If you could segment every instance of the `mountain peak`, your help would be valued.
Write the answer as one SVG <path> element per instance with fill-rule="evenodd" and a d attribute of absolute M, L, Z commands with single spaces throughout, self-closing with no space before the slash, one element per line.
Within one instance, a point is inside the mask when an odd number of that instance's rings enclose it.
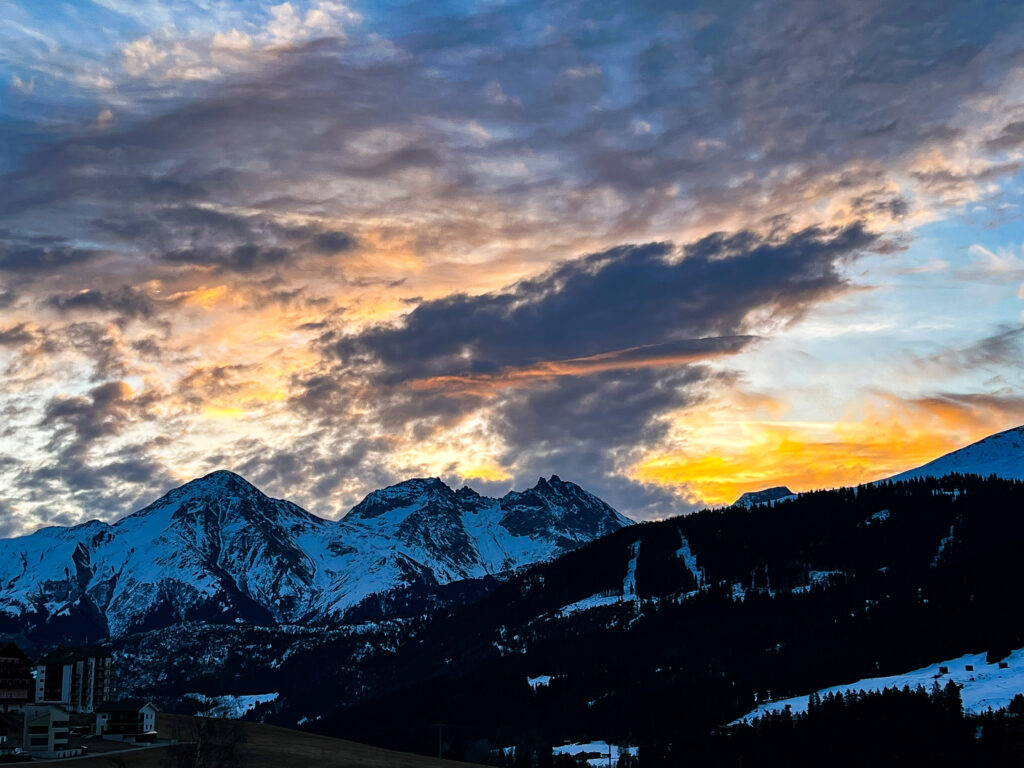
<path fill-rule="evenodd" d="M 430 499 L 446 498 L 455 494 L 451 488 L 437 477 L 431 478 L 412 478 L 370 493 L 343 518 L 350 521 L 367 520 L 378 517 L 393 510 L 409 507 Z"/>
<path fill-rule="evenodd" d="M 221 469 L 192 480 L 172 490 L 152 505 L 159 504 L 164 500 L 175 500 L 186 496 L 193 497 L 226 497 L 224 496 L 264 499 L 268 498 L 262 491 L 243 477 L 229 470 Z"/>
<path fill-rule="evenodd" d="M 190 481 L 186 483 L 183 487 L 196 487 L 247 488 L 259 491 L 254 485 L 237 473 L 224 469 L 219 469 L 205 475 Z"/>
<path fill-rule="evenodd" d="M 734 506 L 740 506 L 751 507 L 758 504 L 771 503 L 794 495 L 792 491 L 785 486 L 776 486 L 758 491 L 744 493 L 734 504 Z"/>
<path fill-rule="evenodd" d="M 997 433 L 940 457 L 919 467 L 898 474 L 886 479 L 893 481 L 907 480 L 925 477 L 939 477 L 954 473 L 979 475 L 985 477 L 993 475 L 1008 479 L 1024 480 L 1024 425 Z"/>

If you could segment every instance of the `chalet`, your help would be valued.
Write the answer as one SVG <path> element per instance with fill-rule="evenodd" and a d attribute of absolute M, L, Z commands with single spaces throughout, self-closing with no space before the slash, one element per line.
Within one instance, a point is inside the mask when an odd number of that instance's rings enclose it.
<path fill-rule="evenodd" d="M 26 705 L 24 710 L 23 749 L 34 758 L 62 758 L 76 756 L 83 751 L 79 748 L 71 748 L 68 743 L 69 729 L 69 711 L 64 707 L 47 704 Z"/>
<path fill-rule="evenodd" d="M 112 657 L 110 651 L 99 647 L 60 648 L 45 656 L 32 668 L 31 673 L 35 680 L 34 700 L 38 703 L 45 703 L 61 705 L 73 713 L 93 713 L 98 705 L 111 698 L 112 668 Z"/>
<path fill-rule="evenodd" d="M 144 700 L 137 699 L 103 704 L 97 708 L 96 735 L 104 739 L 134 743 L 153 742 L 157 735 L 155 717 L 158 711 L 152 703 Z"/>
<path fill-rule="evenodd" d="M 12 643 L 0 648 L 0 712 L 7 712 L 20 709 L 32 700 L 33 686 L 30 661 L 17 645 Z"/>

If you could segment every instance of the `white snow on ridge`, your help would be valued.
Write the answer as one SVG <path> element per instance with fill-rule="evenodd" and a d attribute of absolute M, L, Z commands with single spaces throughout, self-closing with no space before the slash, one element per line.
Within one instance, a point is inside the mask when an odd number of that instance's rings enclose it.
<path fill-rule="evenodd" d="M 953 473 L 979 475 L 985 477 L 993 475 L 1008 479 L 1024 480 L 1024 425 L 993 435 L 975 443 L 936 459 L 922 466 L 893 476 L 886 479 L 892 481 L 908 480 L 925 477 L 940 477 Z"/>
<path fill-rule="evenodd" d="M 202 714 L 208 717 L 235 719 L 241 718 L 261 705 L 275 701 L 280 693 L 273 693 L 244 695 L 224 695 L 211 697 L 197 693 L 186 693 L 185 698 L 192 699 L 207 707 Z"/>
<path fill-rule="evenodd" d="M 618 594 L 604 595 L 599 594 L 588 597 L 563 607 L 558 612 L 559 615 L 566 616 L 595 608 L 618 604 L 624 601 L 623 596 Z"/>
<path fill-rule="evenodd" d="M 1007 707 L 1015 694 L 1024 693 L 1024 649 L 1018 649 L 1005 659 L 1006 668 L 1000 668 L 999 664 L 986 664 L 986 653 L 967 655 L 901 674 L 884 677 L 866 678 L 852 683 L 834 686 L 816 691 L 822 698 L 828 694 L 861 691 L 880 691 L 884 689 L 923 686 L 930 691 L 935 682 L 944 687 L 951 678 L 961 687 L 961 696 L 965 712 L 979 714 L 990 708 L 998 710 Z M 810 694 L 799 696 L 763 704 L 734 723 L 748 722 L 768 712 L 780 712 L 788 707 L 794 714 L 806 712 Z M 940 667 L 948 668 L 948 673 L 941 672 Z"/>

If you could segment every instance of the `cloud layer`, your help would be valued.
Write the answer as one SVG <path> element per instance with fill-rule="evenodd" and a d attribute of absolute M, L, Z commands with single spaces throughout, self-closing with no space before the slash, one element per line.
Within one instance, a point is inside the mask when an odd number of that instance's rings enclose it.
<path fill-rule="evenodd" d="M 815 392 L 777 406 L 773 415 L 840 424 L 884 388 L 863 369 L 852 378 L 822 369 L 829 353 L 799 339 L 837 307 L 855 306 L 847 325 L 874 324 L 873 296 L 911 294 L 928 278 L 907 253 L 924 227 L 971 216 L 991 223 L 1014 219 L 1013 190 L 1024 154 L 1021 11 L 1005 3 L 770 2 L 752 6 L 516 2 L 500 6 L 344 4 L 326 0 L 262 6 L 256 3 L 123 3 L 111 0 L 53 19 L 27 4 L 9 3 L 10 24 L 0 36 L 0 345 L 6 425 L 0 437 L 0 500 L 24 528 L 45 521 L 117 516 L 175 481 L 226 465 L 325 514 L 340 514 L 371 488 L 416 473 L 508 487 L 554 471 L 577 480 L 636 516 L 664 515 L 719 496 L 678 461 L 704 462 L 723 446 L 700 446 L 686 426 L 727 400 L 757 414 L 765 401 L 781 402 L 788 368 L 764 377 L 754 362 L 779 347 L 808 375 L 836 375 L 847 402 L 819 404 Z M 1017 379 L 1020 312 L 1009 295 L 997 314 L 913 344 L 892 332 L 887 362 L 894 414 L 922 414 L 921 401 L 974 402 L 974 432 L 1017 413 L 1001 399 Z M 1014 253 L 991 244 L 972 248 L 956 279 L 980 287 L 1022 282 Z M 777 450 L 766 475 L 783 471 L 786 452 Z M 752 457 L 759 442 L 732 452 Z"/>

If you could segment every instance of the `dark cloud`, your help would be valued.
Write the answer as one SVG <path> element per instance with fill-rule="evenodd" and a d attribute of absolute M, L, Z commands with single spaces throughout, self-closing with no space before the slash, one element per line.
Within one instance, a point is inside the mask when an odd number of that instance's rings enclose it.
<path fill-rule="evenodd" d="M 105 381 L 122 377 L 128 374 L 129 366 L 122 343 L 103 323 L 84 321 L 71 323 L 62 328 L 60 334 L 48 334 L 46 339 L 47 351 L 54 352 L 69 348 L 74 349 L 93 365 L 91 377 L 93 381 Z"/>
<path fill-rule="evenodd" d="M 212 267 L 227 271 L 245 273 L 286 264 L 292 257 L 291 252 L 285 248 L 273 246 L 268 248 L 251 242 L 228 249 L 211 248 L 205 249 L 188 248 L 166 253 L 162 257 L 165 262 L 176 264 L 184 264 L 203 267 Z"/>
<path fill-rule="evenodd" d="M 850 202 L 855 214 L 862 218 L 880 215 L 896 220 L 903 219 L 910 211 L 910 203 L 905 197 L 887 190 L 872 190 L 856 197 Z"/>
<path fill-rule="evenodd" d="M 665 434 L 668 424 L 655 416 L 698 402 L 717 375 L 701 366 L 689 366 L 676 370 L 646 369 L 607 372 L 586 377 L 561 379 L 543 388 L 514 393 L 502 404 L 500 432 L 507 442 L 502 464 L 516 467 L 517 479 L 523 482 L 546 471 L 571 478 L 617 507 L 629 511 L 638 518 L 650 518 L 682 513 L 686 509 L 670 491 L 633 482 L 623 476 L 624 465 L 637 446 L 653 444 Z"/>
<path fill-rule="evenodd" d="M 44 505 L 70 491 L 86 515 L 47 515 L 50 523 L 71 524 L 96 516 L 95 509 L 116 517 L 130 512 L 153 500 L 157 494 L 174 485 L 176 480 L 160 462 L 150 458 L 149 452 L 162 438 L 113 446 L 108 439 L 123 435 L 130 426 L 151 420 L 160 395 L 153 391 L 136 394 L 124 381 L 105 381 L 81 396 L 57 396 L 47 402 L 39 426 L 50 432 L 49 446 L 53 462 L 46 466 L 23 466 L 18 473 L 18 487 L 24 500 Z"/>
<path fill-rule="evenodd" d="M 45 505 L 36 511 L 33 522 L 37 522 L 40 514 L 48 525 L 72 525 L 99 517 L 111 520 L 142 508 L 179 483 L 166 467 L 146 455 L 147 445 L 132 445 L 115 451 L 107 452 L 98 461 L 90 461 L 87 456 L 68 451 L 57 456 L 52 464 L 41 467 L 24 468 L 19 474 L 18 486 L 25 501 Z M 55 499 L 70 492 L 79 504 L 79 513 L 48 511 L 46 507 Z"/>
<path fill-rule="evenodd" d="M 1000 332 L 984 338 L 967 347 L 960 350 L 960 356 L 965 365 L 994 365 L 1019 364 L 1024 358 L 1024 327 L 1018 326 L 1004 328 Z"/>
<path fill-rule="evenodd" d="M 660 437 L 664 427 L 650 425 L 649 420 L 652 415 L 683 406 L 694 399 L 689 389 L 708 380 L 709 372 L 701 366 L 689 366 L 679 370 L 666 371 L 647 369 L 606 372 L 582 377 L 567 377 L 548 386 L 515 394 L 503 403 L 501 434 L 510 443 L 509 460 L 528 450 L 542 455 L 553 447 L 585 450 L 589 446 L 600 446 L 604 449 L 649 442 Z"/>
<path fill-rule="evenodd" d="M 26 528 L 30 528 L 35 521 L 33 518 L 22 514 L 19 514 L 13 505 L 3 499 L 0 499 L 0 538 L 8 538 L 26 533 Z"/>
<path fill-rule="evenodd" d="M 999 178 L 1014 174 L 1021 169 L 1021 163 L 1015 162 L 1008 162 L 985 167 L 975 171 L 961 171 L 949 169 L 943 169 L 911 172 L 913 176 L 925 186 L 932 193 L 952 196 L 962 194 L 965 189 L 979 182 L 993 181 Z"/>
<path fill-rule="evenodd" d="M 740 351 L 753 342 L 751 317 L 783 323 L 801 315 L 810 305 L 844 289 L 842 266 L 883 241 L 856 224 L 844 229 L 812 229 L 763 237 L 750 232 L 715 234 L 678 249 L 668 244 L 624 246 L 566 262 L 535 279 L 520 282 L 506 292 L 476 296 L 462 295 L 420 303 L 399 326 L 378 327 L 340 340 L 332 331 L 320 337 L 326 365 L 320 372 L 296 377 L 293 404 L 331 430 L 331 419 L 344 418 L 354 403 L 373 403 L 373 416 L 365 430 L 426 441 L 477 408 L 486 408 L 506 448 L 501 465 L 515 468 L 517 484 L 552 470 L 575 480 L 640 516 L 660 516 L 681 508 L 668 491 L 630 482 L 621 476 L 638 447 L 654 444 L 665 434 L 666 422 L 657 417 L 700 401 L 724 376 L 699 362 Z"/>
<path fill-rule="evenodd" d="M 1018 148 L 1024 144 L 1024 121 L 1013 121 L 1004 126 L 1002 130 L 998 136 L 988 141 L 986 145 L 990 151 L 997 152 L 1007 152 Z"/>
<path fill-rule="evenodd" d="M 313 246 L 317 252 L 325 254 L 335 254 L 345 252 L 351 250 L 355 247 L 356 243 L 355 239 L 348 233 L 341 231 L 329 231 L 318 234 L 314 237 L 312 241 Z"/>
<path fill-rule="evenodd" d="M 0 271 L 31 274 L 54 272 L 93 261 L 101 257 L 103 253 L 97 250 L 67 246 L 47 247 L 6 243 L 0 243 Z"/>
<path fill-rule="evenodd" d="M 183 401 L 197 407 L 209 401 L 230 397 L 237 394 L 246 384 L 245 376 L 253 371 L 256 366 L 234 364 L 231 365 L 205 366 L 193 369 L 178 382 L 177 390 Z"/>
<path fill-rule="evenodd" d="M 0 347 L 11 346 L 21 346 L 29 343 L 35 340 L 37 333 L 29 323 L 23 322 L 5 327 L 0 327 Z"/>
<path fill-rule="evenodd" d="M 102 438 L 118 434 L 132 417 L 139 404 L 133 401 L 131 388 L 123 381 L 110 381 L 95 387 L 85 396 L 61 396 L 51 399 L 45 409 L 41 427 L 58 427 L 56 439 L 60 442 L 64 437 L 70 438 L 70 449 L 76 453 L 84 452 L 92 443 Z"/>
<path fill-rule="evenodd" d="M 1003 326 L 995 333 L 960 347 L 945 350 L 924 360 L 927 365 L 937 363 L 956 372 L 969 372 L 981 367 L 1017 366 L 1024 358 L 1024 326 Z"/>
<path fill-rule="evenodd" d="M 675 258 L 670 244 L 625 246 L 562 264 L 541 277 L 519 283 L 510 292 L 472 297 L 463 295 L 421 303 L 400 327 L 382 327 L 336 343 L 333 350 L 346 362 L 355 363 L 364 358 L 381 362 L 392 379 L 402 380 L 443 375 L 489 374 L 499 369 L 588 356 L 647 345 L 742 332 L 746 315 L 756 308 L 788 319 L 799 315 L 810 304 L 843 288 L 839 265 L 877 242 L 877 238 L 858 225 L 841 230 L 810 229 L 777 239 L 764 239 L 750 233 L 712 235 L 683 249 L 681 258 Z"/>
<path fill-rule="evenodd" d="M 48 298 L 45 304 L 63 314 L 88 311 L 114 312 L 128 318 L 151 318 L 157 313 L 156 305 L 153 299 L 145 292 L 130 286 L 124 286 L 111 291 L 88 289 L 74 293 L 54 295 Z"/>

